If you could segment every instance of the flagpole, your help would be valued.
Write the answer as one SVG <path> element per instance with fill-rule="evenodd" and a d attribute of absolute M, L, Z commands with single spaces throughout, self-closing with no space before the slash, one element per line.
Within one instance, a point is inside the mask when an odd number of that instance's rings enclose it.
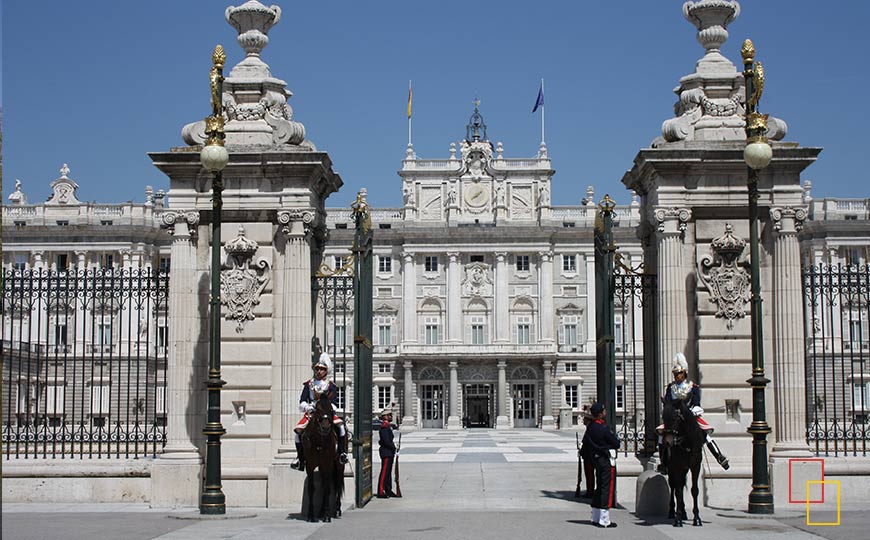
<path fill-rule="evenodd" d="M 541 109 L 542 113 L 541 118 L 541 143 L 544 144 L 545 140 L 544 136 L 545 116 L 545 104 L 541 104 Z M 544 91 L 544 80 L 542 77 L 541 84 L 541 88 L 542 94 Z"/>
<path fill-rule="evenodd" d="M 410 147 L 412 144 L 412 116 L 411 112 L 412 102 L 412 82 L 413 81 L 409 80 L 409 87 L 408 110 L 408 146 Z"/>

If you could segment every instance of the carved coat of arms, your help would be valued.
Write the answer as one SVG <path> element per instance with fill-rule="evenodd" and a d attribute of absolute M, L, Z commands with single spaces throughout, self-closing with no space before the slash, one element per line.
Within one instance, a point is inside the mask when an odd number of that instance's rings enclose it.
<path fill-rule="evenodd" d="M 466 295 L 471 296 L 490 296 L 492 293 L 492 282 L 489 276 L 490 265 L 478 262 L 475 262 L 465 266 L 465 278 L 463 282 L 463 288 Z"/>
<path fill-rule="evenodd" d="M 726 224 L 724 235 L 713 240 L 711 244 L 714 253 L 703 256 L 699 262 L 698 270 L 701 280 L 710 293 L 712 302 L 719 307 L 715 317 L 727 319 L 727 326 L 729 330 L 733 328 L 735 320 L 746 316 L 745 306 L 750 300 L 750 276 L 745 267 L 740 265 L 739 258 L 745 247 L 745 241 L 734 236 L 731 224 Z"/>
<path fill-rule="evenodd" d="M 235 320 L 237 324 L 236 331 L 242 332 L 246 321 L 254 319 L 253 308 L 260 303 L 260 295 L 270 280 L 270 264 L 264 257 L 255 262 L 252 259 L 258 248 L 258 243 L 244 236 L 244 228 L 240 227 L 238 235 L 235 239 L 227 243 L 224 248 L 228 255 L 226 264 L 221 272 L 221 304 L 227 307 L 226 320 Z"/>

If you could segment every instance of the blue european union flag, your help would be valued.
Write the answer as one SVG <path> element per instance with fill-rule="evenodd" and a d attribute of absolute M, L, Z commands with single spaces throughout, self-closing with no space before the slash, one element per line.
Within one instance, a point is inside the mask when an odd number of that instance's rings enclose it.
<path fill-rule="evenodd" d="M 537 98 L 532 111 L 533 113 L 537 111 L 539 107 L 543 107 L 544 103 L 543 82 L 539 88 L 539 91 L 537 95 Z"/>

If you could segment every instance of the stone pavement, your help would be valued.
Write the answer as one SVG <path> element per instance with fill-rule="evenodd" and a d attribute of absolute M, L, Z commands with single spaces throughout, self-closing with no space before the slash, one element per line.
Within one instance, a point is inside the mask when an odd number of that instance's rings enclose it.
<path fill-rule="evenodd" d="M 637 519 L 631 506 L 612 511 L 613 520 L 620 526 L 606 531 L 590 525 L 588 500 L 573 499 L 577 461 L 559 463 L 573 450 L 576 459 L 573 437 L 537 432 L 462 432 L 411 432 L 404 434 L 401 464 L 402 499 L 374 499 L 363 509 L 347 509 L 342 518 L 329 524 L 311 524 L 300 520 L 298 515 L 284 510 L 230 508 L 230 514 L 255 513 L 253 518 L 201 521 L 176 518 L 197 516 L 195 508 L 178 511 L 153 509 L 141 504 L 2 504 L 2 539 L 7 540 L 83 540 L 106 539 L 141 540 L 159 538 L 164 540 L 225 539 L 285 540 L 318 539 L 420 539 L 447 540 L 472 538 L 476 540 L 598 538 L 703 539 L 771 539 L 808 540 L 822 537 L 834 540 L 865 538 L 870 527 L 870 514 L 859 507 L 845 507 L 840 527 L 808 527 L 802 514 L 790 519 L 736 518 L 721 510 L 702 507 L 703 528 L 673 528 L 667 519 Z M 509 461 L 509 456 L 531 455 L 526 462 Z M 436 461 L 430 456 L 450 456 L 450 461 Z M 541 442 L 553 443 L 550 453 Z M 434 443 L 453 444 L 440 449 Z"/>

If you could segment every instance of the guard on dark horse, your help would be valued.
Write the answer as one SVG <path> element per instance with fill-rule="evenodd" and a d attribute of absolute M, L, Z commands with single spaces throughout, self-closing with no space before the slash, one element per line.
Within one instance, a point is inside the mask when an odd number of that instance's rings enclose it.
<path fill-rule="evenodd" d="M 672 372 L 674 379 L 666 388 L 662 399 L 663 403 L 672 402 L 684 402 L 696 418 L 698 424 L 705 434 L 704 441 L 707 448 L 722 467 L 727 470 L 730 466 L 728 460 L 712 437 L 713 429 L 701 416 L 704 411 L 700 406 L 701 398 L 701 390 L 700 386 L 689 380 L 687 372 L 688 366 L 685 356 L 681 353 L 677 353 L 674 357 Z M 660 472 L 667 473 L 669 459 L 669 447 L 662 444 L 662 436 L 664 428 L 664 423 L 656 428 L 659 435 L 659 448 L 661 461 Z"/>
<path fill-rule="evenodd" d="M 323 352 L 313 367 L 315 377 L 304 382 L 299 404 L 301 412 L 305 413 L 294 429 L 295 433 L 295 444 L 297 452 L 297 460 L 292 464 L 293 468 L 301 471 L 306 470 L 305 465 L 306 456 L 302 442 L 301 435 L 310 421 L 315 404 L 321 395 L 325 395 L 331 404 L 331 421 L 336 430 L 338 442 L 338 458 L 342 464 L 347 464 L 347 433 L 343 421 L 334 413 L 338 405 L 338 388 L 329 378 L 331 371 L 331 361 L 327 353 Z"/>
<path fill-rule="evenodd" d="M 309 420 L 301 436 L 302 441 L 301 445 L 307 457 L 304 461 L 307 473 L 306 484 L 308 495 L 308 503 L 305 512 L 308 521 L 314 522 L 320 519 L 325 522 L 330 522 L 332 517 L 340 517 L 340 507 L 344 486 L 344 464 L 339 460 L 338 441 L 333 422 L 334 411 L 333 406 L 326 393 L 320 393 Z M 316 469 L 320 471 L 320 482 L 318 487 L 314 474 Z"/>
<path fill-rule="evenodd" d="M 672 370 L 674 381 L 667 386 L 663 399 L 663 417 L 664 423 L 658 426 L 660 455 L 662 460 L 660 470 L 668 475 L 668 482 L 670 487 L 669 516 L 675 519 L 674 526 L 682 527 L 682 521 L 687 519 L 685 508 L 684 495 L 687 472 L 692 472 L 693 525 L 698 526 L 702 525 L 698 509 L 698 481 L 704 445 L 708 448 L 723 468 L 728 469 L 728 459 L 723 455 L 710 435 L 714 429 L 699 416 L 704 412 L 700 405 L 700 387 L 687 379 L 687 361 L 681 353 L 676 353 Z"/>

